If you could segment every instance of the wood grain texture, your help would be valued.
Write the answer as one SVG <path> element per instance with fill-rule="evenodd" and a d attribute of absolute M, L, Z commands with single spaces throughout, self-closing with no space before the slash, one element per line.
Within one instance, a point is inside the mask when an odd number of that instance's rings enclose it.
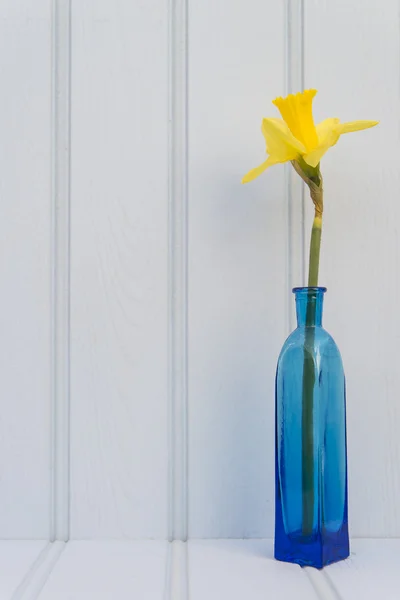
<path fill-rule="evenodd" d="M 76 538 L 101 537 L 167 537 L 167 353 L 167 253 L 168 202 L 167 197 L 167 26 L 166 3 L 160 0 L 146 2 L 85 0 L 72 6 L 72 48 L 71 321 L 71 535 Z"/>
<path fill-rule="evenodd" d="M 319 600 L 304 572 L 296 565 L 279 562 L 273 559 L 273 545 L 271 540 L 203 540 L 189 542 L 189 588 L 191 600 L 218 600 L 222 599 L 239 600 L 245 598 L 249 600 L 263 600 L 268 597 L 277 600 L 288 600 L 292 598 L 299 600 Z"/>
<path fill-rule="evenodd" d="M 51 26 L 50 3 L 46 0 L 39 0 L 33 4 L 28 0 L 6 0 L 0 3 L 0 75 L 2 86 L 0 97 L 0 199 L 1 207 L 0 230 L 0 271 L 1 293 L 0 330 L 0 377 L 1 395 L 0 432 L 0 538 L 45 538 L 49 535 L 50 461 L 50 199 L 50 134 Z"/>
<path fill-rule="evenodd" d="M 18 540 L 2 540 L 0 543 L 0 562 L 1 566 L 0 579 L 0 600 L 11 600 L 15 595 L 21 582 L 34 564 L 36 559 L 47 545 L 45 541 L 37 540 L 26 541 Z"/>
<path fill-rule="evenodd" d="M 102 600 L 130 600 L 134 598 L 146 600 L 164 600 L 167 558 L 167 542 L 159 541 L 109 541 L 104 542 L 96 541 L 77 542 L 73 541 L 68 543 L 66 548 L 39 597 L 38 600 L 87 600 L 91 599 Z"/>
<path fill-rule="evenodd" d="M 335 3 L 311 1 L 306 3 L 305 24 L 305 86 L 320 89 L 314 102 L 317 121 L 327 117 L 338 117 L 345 121 L 357 119 L 375 119 L 381 121 L 377 128 L 344 136 L 322 161 L 325 192 L 325 222 L 323 235 L 320 283 L 328 287 L 325 303 L 325 326 L 334 336 L 341 350 L 347 377 L 350 526 L 353 535 L 365 537 L 400 536 L 400 473 L 398 467 L 400 459 L 400 405 L 397 398 L 400 381 L 400 322 L 398 318 L 398 299 L 400 291 L 399 198 L 400 188 L 399 17 L 399 6 L 396 0 L 388 0 L 383 11 L 377 2 L 339 0 Z"/>
<path fill-rule="evenodd" d="M 259 0 L 227 4 L 225 0 L 190 3 L 189 9 L 189 469 L 189 536 L 194 537 L 264 537 L 273 533 L 274 424 L 274 375 L 277 357 L 287 331 L 285 303 L 287 284 L 287 214 L 283 167 L 277 167 L 245 187 L 240 184 L 243 174 L 264 160 L 265 148 L 260 130 L 261 118 L 275 112 L 270 99 L 284 92 L 284 3 Z"/>

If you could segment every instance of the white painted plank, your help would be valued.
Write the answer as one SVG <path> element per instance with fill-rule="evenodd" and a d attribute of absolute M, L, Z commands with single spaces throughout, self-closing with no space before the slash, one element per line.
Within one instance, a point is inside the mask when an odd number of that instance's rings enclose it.
<path fill-rule="evenodd" d="M 103 600 L 129 600 L 133 598 L 149 600 L 163 600 L 166 580 L 167 551 L 168 543 L 161 541 L 95 541 L 69 542 L 57 565 L 51 574 L 45 587 L 39 596 L 39 600 L 86 600 L 90 599 Z"/>
<path fill-rule="evenodd" d="M 188 562 L 188 543 L 177 540 L 170 544 L 170 554 L 169 575 L 167 585 L 168 589 L 168 593 L 165 600 L 189 600 Z"/>
<path fill-rule="evenodd" d="M 264 600 L 269 597 L 278 600 L 288 600 L 292 598 L 299 600 L 318 600 L 305 573 L 296 565 L 279 562 L 273 559 L 272 540 L 199 540 L 189 542 L 189 587 L 191 600 L 219 600 L 223 599 L 236 600 Z"/>
<path fill-rule="evenodd" d="M 20 540 L 2 540 L 0 543 L 0 600 L 11 600 L 11 598 L 16 591 L 21 582 L 28 573 L 34 564 L 37 558 L 47 545 L 47 542 L 39 540 L 24 541 Z"/>
<path fill-rule="evenodd" d="M 209 0 L 189 3 L 189 371 L 189 536 L 194 537 L 265 537 L 273 535 L 274 425 L 274 379 L 277 357 L 287 333 L 286 305 L 287 285 L 287 195 L 284 188 L 284 169 L 280 165 L 245 187 L 240 184 L 243 174 L 264 160 L 265 146 L 260 130 L 262 117 L 276 114 L 270 100 L 284 92 L 284 3 L 262 0 L 228 3 L 224 0 Z"/>
<path fill-rule="evenodd" d="M 367 600 L 375 600 L 380 597 L 389 600 L 398 600 L 399 596 L 400 582 L 399 560 L 400 552 L 400 539 L 394 539 L 387 540 L 373 539 L 365 540 L 357 539 L 352 541 L 351 556 L 347 561 L 328 566 L 324 571 L 339 593 L 342 600 L 353 600 L 358 597 Z"/>
<path fill-rule="evenodd" d="M 315 87 L 320 90 L 314 102 L 317 121 L 327 117 L 338 117 L 345 121 L 356 119 L 381 119 L 378 128 L 344 136 L 322 161 L 325 192 L 325 222 L 322 246 L 321 284 L 328 286 L 325 305 L 325 325 L 336 339 L 342 352 L 347 377 L 350 526 L 353 535 L 365 537 L 400 536 L 400 473 L 398 466 L 400 459 L 400 405 L 397 398 L 400 381 L 400 321 L 397 316 L 400 290 L 400 261 L 399 228 L 400 160 L 399 127 L 400 123 L 399 78 L 400 70 L 398 0 L 388 0 L 383 11 L 379 3 L 359 0 L 328 2 L 306 2 L 305 29 L 306 87 Z"/>
<path fill-rule="evenodd" d="M 50 166 L 50 147 L 51 7 L 48 0 L 37 0 L 34 4 L 29 0 L 5 0 L 0 3 L 0 75 L 2 91 L 0 95 L 0 190 L 1 215 L 0 222 L 0 271 L 1 293 L 0 330 L 0 391 L 2 400 L 0 422 L 0 538 L 45 538 L 49 535 L 50 395 Z"/>
<path fill-rule="evenodd" d="M 72 5 L 72 74 L 71 291 L 71 537 L 165 537 L 167 533 L 167 306 L 167 228 L 168 222 L 167 165 L 167 3 L 162 0 L 151 0 L 146 2 L 85 0 Z"/>

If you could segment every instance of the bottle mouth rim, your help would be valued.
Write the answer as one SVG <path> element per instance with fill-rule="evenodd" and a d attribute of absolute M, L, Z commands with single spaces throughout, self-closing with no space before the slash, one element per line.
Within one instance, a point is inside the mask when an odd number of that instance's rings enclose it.
<path fill-rule="evenodd" d="M 293 293 L 303 293 L 316 292 L 325 293 L 328 289 L 325 287 L 314 286 L 310 287 L 304 286 L 306 287 L 294 287 L 292 290 Z"/>

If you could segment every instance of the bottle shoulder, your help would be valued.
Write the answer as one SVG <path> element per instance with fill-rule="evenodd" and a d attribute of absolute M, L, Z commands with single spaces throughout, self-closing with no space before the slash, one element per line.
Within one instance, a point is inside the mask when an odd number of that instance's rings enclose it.
<path fill-rule="evenodd" d="M 322 358 L 326 357 L 331 358 L 338 357 L 341 361 L 341 357 L 339 349 L 331 334 L 321 327 L 313 327 L 311 328 L 299 327 L 292 332 L 286 340 L 283 346 L 279 357 L 279 361 L 283 360 L 285 356 L 299 354 L 304 358 L 304 347 L 312 354 L 318 354 Z"/>

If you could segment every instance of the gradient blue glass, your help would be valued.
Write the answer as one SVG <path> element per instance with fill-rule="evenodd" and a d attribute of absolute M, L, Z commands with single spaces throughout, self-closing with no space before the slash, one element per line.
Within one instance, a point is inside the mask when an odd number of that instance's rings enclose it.
<path fill-rule="evenodd" d="M 322 327 L 322 316 L 325 288 L 295 288 L 297 319 L 297 328 L 286 341 L 279 356 L 276 378 L 276 508 L 275 531 L 275 559 L 321 568 L 326 565 L 349 557 L 347 489 L 345 379 L 340 352 L 333 339 Z M 310 368 L 314 370 L 311 388 L 312 392 L 311 418 L 308 422 L 313 436 L 312 452 L 304 451 L 302 429 L 304 425 L 303 411 L 304 369 L 305 351 L 312 361 Z M 310 513 L 310 525 L 305 531 L 303 511 L 304 491 L 304 470 L 312 462 L 310 491 L 313 499 Z"/>

